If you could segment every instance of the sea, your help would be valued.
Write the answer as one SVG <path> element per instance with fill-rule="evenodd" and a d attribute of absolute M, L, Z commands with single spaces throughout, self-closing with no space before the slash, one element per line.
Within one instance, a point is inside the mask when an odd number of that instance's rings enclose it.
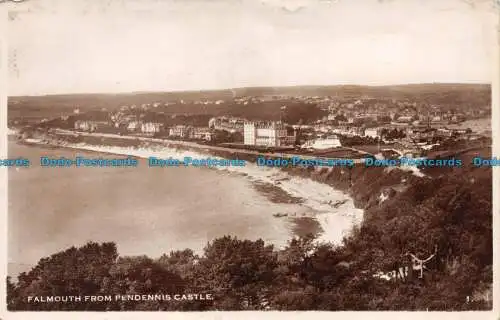
<path fill-rule="evenodd" d="M 42 258 L 73 246 L 80 246 L 90 241 L 99 242 L 111 241 L 116 242 L 120 256 L 146 255 L 155 258 L 171 251 L 190 248 L 200 255 L 207 243 L 225 235 L 251 240 L 262 239 L 267 243 L 282 247 L 293 237 L 310 233 L 317 234 L 318 240 L 339 244 L 352 228 L 362 220 L 363 211 L 356 208 L 348 195 L 329 186 L 305 178 L 293 177 L 276 168 L 260 167 L 248 162 L 246 166 L 216 169 L 189 167 L 149 167 L 145 158 L 152 156 L 165 158 L 190 156 L 204 158 L 208 155 L 172 149 L 143 149 L 78 144 L 62 148 L 21 144 L 11 140 L 9 144 L 9 158 L 25 157 L 33 164 L 26 168 L 8 168 L 8 274 L 14 278 L 21 272 L 28 271 Z M 86 167 L 49 168 L 40 166 L 40 157 L 73 158 L 80 156 L 91 158 L 124 158 L 123 154 L 140 158 L 138 167 L 118 168 L 109 167 L 93 168 Z M 263 184 L 273 188 L 257 188 Z M 269 197 L 274 192 L 278 197 Z M 293 198 L 301 201 L 289 201 Z"/>
<path fill-rule="evenodd" d="M 451 129 L 465 129 L 469 128 L 474 132 L 484 134 L 484 133 L 491 134 L 491 118 L 478 118 L 480 119 L 467 120 L 458 124 L 454 124 L 446 126 Z"/>

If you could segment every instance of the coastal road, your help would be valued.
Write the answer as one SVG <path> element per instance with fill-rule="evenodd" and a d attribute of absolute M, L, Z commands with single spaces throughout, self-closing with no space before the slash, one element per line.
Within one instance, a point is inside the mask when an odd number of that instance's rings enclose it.
<path fill-rule="evenodd" d="M 115 138 L 119 139 L 161 143 L 170 144 L 194 148 L 209 151 L 216 151 L 254 155 L 258 155 L 267 157 L 282 158 L 288 158 L 299 157 L 306 160 L 311 160 L 318 159 L 326 161 L 331 160 L 336 161 L 346 159 L 351 159 L 356 164 L 364 163 L 365 159 L 363 158 L 340 158 L 320 157 L 312 155 L 306 155 L 287 153 L 270 152 L 264 153 L 251 150 L 230 148 L 224 147 L 204 145 L 192 142 L 175 140 L 153 138 L 137 136 L 130 136 L 114 134 L 100 133 L 78 132 L 60 129 L 54 129 L 53 132 L 62 135 L 79 136 L 100 137 Z M 348 148 L 354 151 L 359 152 L 366 156 L 371 156 L 371 154 L 354 149 Z"/>

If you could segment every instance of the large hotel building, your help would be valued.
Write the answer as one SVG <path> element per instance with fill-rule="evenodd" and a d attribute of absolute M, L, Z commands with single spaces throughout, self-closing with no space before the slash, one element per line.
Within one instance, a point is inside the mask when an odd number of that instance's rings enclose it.
<path fill-rule="evenodd" d="M 246 121 L 244 124 L 244 145 L 252 145 L 273 147 L 290 146 L 294 145 L 295 141 L 295 135 L 288 135 L 288 131 L 285 124 L 280 122 L 262 122 Z"/>

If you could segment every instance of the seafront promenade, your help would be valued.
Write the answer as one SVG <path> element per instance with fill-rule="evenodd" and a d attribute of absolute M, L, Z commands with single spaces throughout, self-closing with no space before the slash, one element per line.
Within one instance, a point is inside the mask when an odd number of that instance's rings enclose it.
<path fill-rule="evenodd" d="M 60 129 L 54 129 L 53 132 L 58 135 L 75 136 L 79 136 L 98 137 L 119 139 L 149 142 L 162 143 L 192 148 L 205 151 L 214 151 L 234 153 L 261 156 L 272 158 L 291 158 L 299 156 L 303 159 L 310 160 L 337 161 L 347 159 L 351 159 L 354 164 L 361 164 L 365 162 L 365 157 L 374 156 L 369 153 L 351 148 L 341 147 L 344 149 L 355 152 L 359 154 L 358 158 L 340 157 L 328 157 L 298 153 L 268 152 L 261 152 L 237 148 L 232 148 L 199 144 L 194 142 L 147 137 L 137 136 L 131 136 L 114 134 L 100 133 L 78 132 Z"/>

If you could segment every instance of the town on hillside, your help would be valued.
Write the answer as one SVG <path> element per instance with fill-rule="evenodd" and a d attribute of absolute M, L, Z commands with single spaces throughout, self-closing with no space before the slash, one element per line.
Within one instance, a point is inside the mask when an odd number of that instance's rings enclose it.
<path fill-rule="evenodd" d="M 103 107 L 99 105 L 75 105 L 56 116 L 40 118 L 26 116 L 33 104 L 28 104 L 22 118 L 15 118 L 16 112 L 10 112 L 9 126 L 21 129 L 25 137 L 37 132 L 58 129 L 97 134 L 102 133 L 196 142 L 202 144 L 242 149 L 276 151 L 337 157 L 360 157 L 367 154 L 378 155 L 388 158 L 399 156 L 416 157 L 428 156 L 455 148 L 466 148 L 488 140 L 491 134 L 488 128 L 481 125 L 469 128 L 466 124 L 472 120 L 483 119 L 485 124 L 491 113 L 491 106 L 479 99 L 477 106 L 463 99 L 442 99 L 441 103 L 428 103 L 425 98 L 376 98 L 365 95 L 355 97 L 265 95 L 261 96 L 239 96 L 224 100 L 203 98 L 191 100 L 180 99 L 165 101 L 142 101 L 144 103 Z M 23 100 L 13 99 L 9 101 L 11 109 L 23 104 Z"/>

